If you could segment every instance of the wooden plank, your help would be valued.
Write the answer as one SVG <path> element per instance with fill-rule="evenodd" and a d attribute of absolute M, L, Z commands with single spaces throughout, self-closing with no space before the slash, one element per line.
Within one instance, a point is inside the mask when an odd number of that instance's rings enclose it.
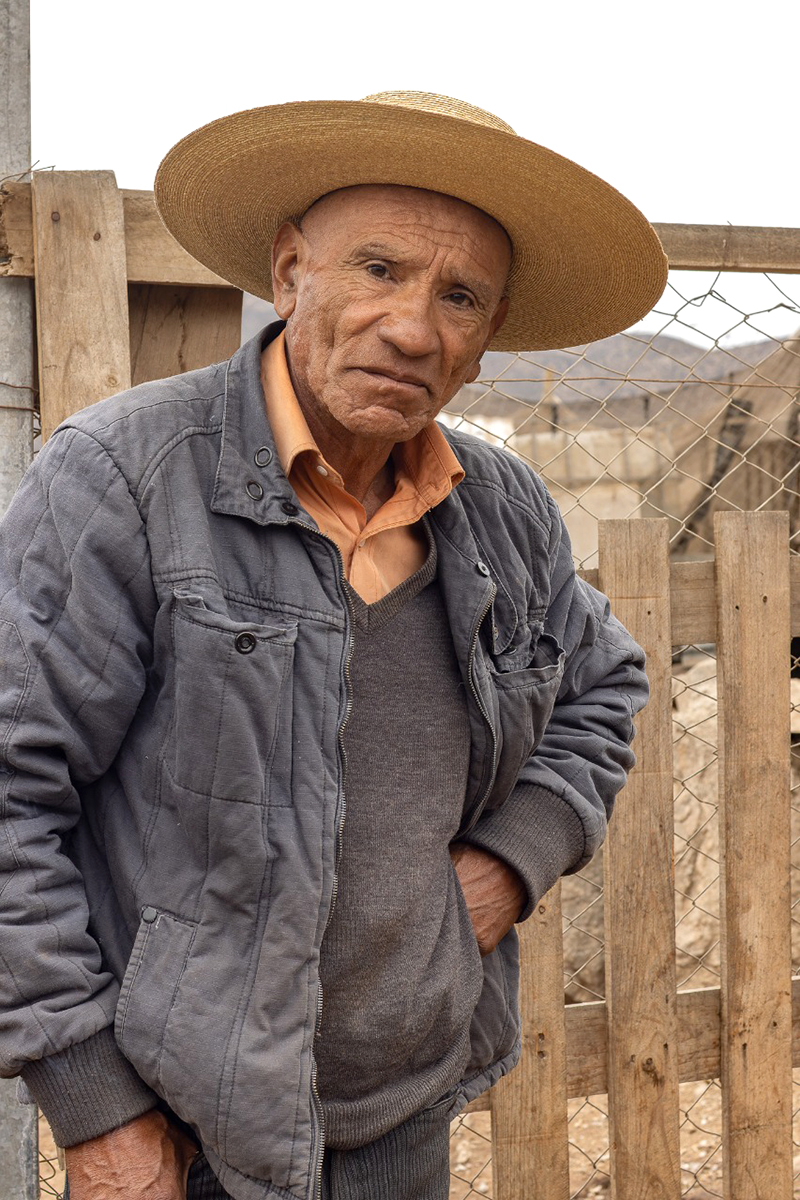
<path fill-rule="evenodd" d="M 522 1024 L 522 1059 L 519 1066 L 497 1084 L 492 1093 L 493 1193 L 496 1200 L 567 1200 L 570 1194 L 569 1179 L 563 976 L 563 947 L 560 884 L 555 885 L 520 929 L 521 957 L 520 991 Z"/>
<path fill-rule="evenodd" d="M 122 189 L 121 193 L 125 226 L 127 278 L 132 282 L 156 283 L 187 286 L 231 287 L 227 283 L 199 263 L 176 242 L 161 221 L 156 210 L 152 191 Z M 33 230 L 31 184 L 5 183 L 0 193 L 0 275 L 33 277 L 34 273 Z"/>
<path fill-rule="evenodd" d="M 33 277 L 34 271 L 31 184 L 6 181 L 0 188 L 0 276 L 12 276 Z"/>
<path fill-rule="evenodd" d="M 231 356 L 241 343 L 242 292 L 232 288 L 173 287 L 161 285 L 128 284 L 130 320 L 130 351 L 132 382 L 136 384 L 153 379 L 163 378 L 218 362 Z"/>
<path fill-rule="evenodd" d="M 680 1083 L 718 1077 L 720 1073 L 720 995 L 718 987 L 677 993 L 678 1078 Z M 608 1093 L 608 1016 L 605 1000 L 567 1006 L 565 1016 L 567 1044 L 567 1089 L 569 1098 Z M 800 1061 L 800 987 L 798 993 L 798 1061 Z"/>
<path fill-rule="evenodd" d="M 768 271 L 772 273 L 800 273 L 800 228 L 696 225 L 656 223 L 655 228 L 660 237 L 672 270 Z M 129 269 L 131 281 L 200 286 L 220 286 L 222 281 L 195 260 L 175 242 L 158 218 L 151 190 L 123 190 L 126 232 L 130 245 Z M 34 270 L 32 246 L 30 184 L 7 184 L 2 189 L 15 194 L 13 221 L 4 229 L 4 213 L 0 205 L 0 247 L 5 245 L 10 249 L 0 253 L 0 274 L 32 276 Z"/>
<path fill-rule="evenodd" d="M 674 563 L 670 571 L 671 643 L 676 646 L 714 643 L 716 639 L 716 617 L 714 560 Z"/>
<path fill-rule="evenodd" d="M 717 638 L 715 571 L 713 559 L 700 561 L 671 563 L 670 570 L 671 645 L 714 644 Z M 789 560 L 791 599 L 791 636 L 800 636 L 800 555 L 792 555 Z M 593 586 L 599 588 L 599 572 L 594 568 L 579 573 Z"/>
<path fill-rule="evenodd" d="M 629 521 L 601 521 L 599 527 L 599 570 L 602 589 L 610 598 L 613 611 L 647 651 L 650 704 L 637 716 L 636 764 L 619 799 L 605 849 L 605 961 L 608 1028 L 608 1083 L 612 1189 L 616 1200 L 638 1200 L 642 1197 L 677 1200 L 680 1194 L 678 1055 L 673 849 L 673 809 L 669 528 L 667 519 Z"/>
<path fill-rule="evenodd" d="M 47 437 L 61 421 L 84 406 L 130 386 L 130 362 L 122 203 L 113 172 L 35 172 L 33 180 L 40 399 L 43 437 Z"/>
<path fill-rule="evenodd" d="M 673 646 L 714 643 L 716 639 L 716 604 L 713 559 L 696 561 L 674 562 L 670 564 L 670 607 L 671 641 Z M 581 576 L 594 587 L 600 588 L 599 572 L 596 568 L 580 572 Z M 800 626 L 800 574 L 798 574 L 798 623 Z"/>
<path fill-rule="evenodd" d="M 720 988 L 705 988 L 678 993 L 677 1002 L 679 1079 L 681 1083 L 720 1078 L 721 1073 Z M 569 1099 L 606 1093 L 608 1089 L 607 1062 L 607 1031 L 608 1019 L 605 1001 L 598 1001 L 565 1006 L 567 1094 Z M 792 979 L 792 1065 L 800 1068 L 800 977 Z M 493 1089 L 471 1103 L 467 1111 L 489 1111 L 492 1105 Z"/>
<path fill-rule="evenodd" d="M 800 273 L 800 228 L 664 224 L 656 223 L 655 227 L 668 258 L 671 269 L 784 273 Z"/>
<path fill-rule="evenodd" d="M 789 521 L 786 512 L 716 513 L 715 520 L 718 633 L 722 981 L 723 1191 L 728 1200 L 788 1200 L 792 1195 L 792 1139 L 790 883 L 789 592 Z"/>
<path fill-rule="evenodd" d="M 152 191 L 122 190 L 125 225 L 128 278 L 130 282 L 154 283 L 191 286 L 232 287 L 228 283 L 199 263 L 171 236 L 158 215 Z M 267 264 L 269 256 L 267 247 Z"/>

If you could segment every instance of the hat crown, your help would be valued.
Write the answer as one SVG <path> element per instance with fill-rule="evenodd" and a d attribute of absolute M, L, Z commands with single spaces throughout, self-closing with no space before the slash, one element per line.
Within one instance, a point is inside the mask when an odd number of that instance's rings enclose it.
<path fill-rule="evenodd" d="M 401 90 L 381 92 L 364 97 L 363 101 L 403 107 L 469 121 L 476 124 L 515 135 L 514 129 L 496 115 L 458 99 L 434 93 Z"/>

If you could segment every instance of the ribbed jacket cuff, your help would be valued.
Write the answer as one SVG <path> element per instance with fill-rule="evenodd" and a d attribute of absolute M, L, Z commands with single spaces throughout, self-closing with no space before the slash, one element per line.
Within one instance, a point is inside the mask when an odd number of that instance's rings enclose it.
<path fill-rule="evenodd" d="M 501 807 L 485 814 L 473 829 L 459 839 L 493 854 L 504 861 L 520 875 L 527 889 L 528 901 L 520 916 L 520 921 L 528 917 L 539 900 L 563 874 L 581 860 L 585 845 L 585 837 L 582 821 L 569 803 L 544 787 L 520 783 Z"/>
<path fill-rule="evenodd" d="M 51 1056 L 26 1064 L 21 1073 L 23 1080 L 50 1124 L 56 1145 L 68 1147 L 102 1135 L 125 1124 L 155 1107 L 157 1102 L 156 1094 L 145 1084 L 119 1049 L 110 1025 L 87 1039 Z"/>

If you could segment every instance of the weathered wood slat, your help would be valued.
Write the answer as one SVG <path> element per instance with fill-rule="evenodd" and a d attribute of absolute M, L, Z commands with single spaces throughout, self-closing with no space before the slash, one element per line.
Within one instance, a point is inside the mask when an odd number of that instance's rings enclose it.
<path fill-rule="evenodd" d="M 678 1076 L 680 1083 L 718 1077 L 720 1072 L 720 995 L 717 987 L 677 993 Z M 608 1089 L 607 1050 L 607 1035 L 608 1019 L 605 1001 L 568 1006 L 565 1013 L 567 1037 L 567 1086 L 569 1098 L 606 1093 Z M 798 988 L 798 1059 L 800 1063 L 800 988 Z"/>
<path fill-rule="evenodd" d="M 203 266 L 183 249 L 168 231 L 159 218 L 151 191 L 123 190 L 122 194 L 125 223 L 128 278 L 130 282 L 231 288 L 230 284 Z M 269 262 L 269 247 L 266 247 L 266 261 Z"/>
<path fill-rule="evenodd" d="M 792 1140 L 790 880 L 790 744 L 786 726 L 789 707 L 789 522 L 787 513 L 728 513 L 715 515 L 718 634 L 722 982 L 723 1194 L 731 1200 L 771 1200 L 792 1195 Z"/>
<path fill-rule="evenodd" d="M 665 224 L 655 223 L 656 228 L 672 269 L 726 270 L 743 272 L 800 273 L 800 228 Z"/>
<path fill-rule="evenodd" d="M 693 225 L 656 223 L 655 227 L 660 237 L 672 269 L 690 269 L 800 273 L 800 228 Z M 137 282 L 154 282 L 178 285 L 220 286 L 222 281 L 190 256 L 171 237 L 159 220 L 151 190 L 123 190 L 126 232 L 129 243 L 129 280 Z M 6 183 L 0 205 L 0 274 L 32 276 L 34 272 L 31 213 L 30 184 Z"/>
<path fill-rule="evenodd" d="M 715 643 L 717 639 L 717 627 L 714 560 L 673 563 L 670 568 L 670 599 L 672 639 L 672 646 Z M 800 637 L 800 556 L 792 555 L 789 562 L 791 601 L 791 634 Z M 596 568 L 579 572 L 592 586 L 599 587 L 599 574 Z"/>
<path fill-rule="evenodd" d="M 646 650 L 651 700 L 637 718 L 637 760 L 616 810 L 605 848 L 605 969 L 608 1027 L 608 1082 L 612 1187 L 616 1200 L 638 1200 L 643 1196 L 672 1200 L 680 1198 L 679 1104 L 673 853 L 673 781 L 671 705 L 671 639 L 669 593 L 669 528 L 666 519 L 599 522 L 599 576 L 602 589 L 610 597 L 613 611 Z"/>
<path fill-rule="evenodd" d="M 166 229 L 158 216 L 151 191 L 121 189 L 120 193 L 124 217 L 127 277 L 130 282 L 167 284 L 179 286 L 206 286 L 231 288 L 229 284 L 201 265 L 179 245 Z M 6 183 L 0 193 L 0 275 L 33 277 L 34 273 L 34 260 L 31 185 L 26 183 Z M 34 172 L 34 180 L 40 179 L 50 172 Z"/>
<path fill-rule="evenodd" d="M 721 1070 L 720 1027 L 720 991 L 717 987 L 678 992 L 677 1005 L 679 1079 L 681 1083 L 719 1078 Z M 567 1005 L 565 1010 L 567 1081 L 568 1099 L 607 1093 L 608 1088 L 607 1061 L 607 1015 L 605 1001 Z M 792 1065 L 800 1068 L 800 977 L 792 980 Z M 493 1095 L 491 1090 L 469 1105 L 469 1111 L 486 1111 L 490 1109 Z"/>
<path fill-rule="evenodd" d="M 543 899 L 527 922 L 520 927 L 521 969 L 522 1061 L 515 1071 L 501 1080 L 492 1092 L 493 1194 L 496 1200 L 569 1200 L 569 1174 L 563 978 L 563 941 L 559 883 Z"/>
<path fill-rule="evenodd" d="M 163 285 L 129 284 L 131 381 L 136 384 L 149 380 L 163 378 L 218 362 L 231 356 L 239 346 L 241 338 L 242 293 L 232 288 L 169 287 Z"/>
<path fill-rule="evenodd" d="M 34 266 L 32 208 L 32 184 L 7 181 L 0 186 L 0 276 L 34 277 Z"/>
<path fill-rule="evenodd" d="M 121 197 L 112 172 L 36 172 L 33 183 L 40 397 L 43 436 L 47 437 L 61 421 L 84 406 L 130 386 L 130 360 L 124 230 Z"/>

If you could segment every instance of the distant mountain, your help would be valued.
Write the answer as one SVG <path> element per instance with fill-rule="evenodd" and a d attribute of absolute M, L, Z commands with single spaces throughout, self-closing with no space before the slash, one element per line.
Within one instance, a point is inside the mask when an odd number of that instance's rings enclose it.
<path fill-rule="evenodd" d="M 518 354 L 489 352 L 484 356 L 479 381 L 461 390 L 472 403 L 491 384 L 495 391 L 530 404 L 546 399 L 560 403 L 640 397 L 643 391 L 663 393 L 690 377 L 704 381 L 717 382 L 740 376 L 742 370 L 761 362 L 780 344 L 768 339 L 727 350 L 717 349 L 707 350 L 670 335 L 622 333 L 587 346 L 569 349 Z M 459 410 L 458 398 L 451 403 Z"/>

